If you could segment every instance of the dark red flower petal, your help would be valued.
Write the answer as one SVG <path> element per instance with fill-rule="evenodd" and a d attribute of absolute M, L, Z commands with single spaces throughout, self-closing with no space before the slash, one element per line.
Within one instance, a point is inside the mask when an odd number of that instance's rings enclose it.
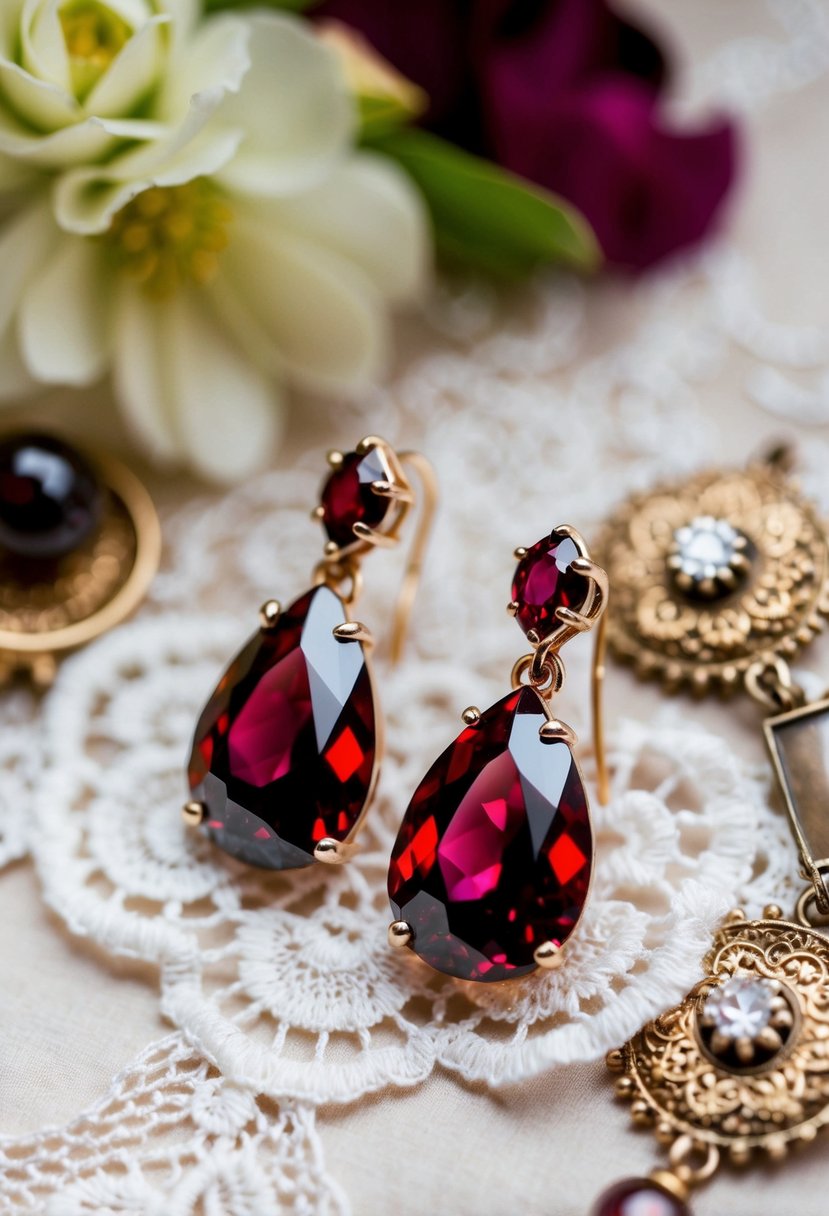
<path fill-rule="evenodd" d="M 640 270 L 701 239 L 715 220 L 735 174 L 737 155 L 734 127 L 719 121 L 696 134 L 674 133 L 661 124 L 650 88 L 628 78 L 610 75 L 541 110 L 528 95 L 514 96 L 508 119 L 501 123 L 496 136 L 500 157 L 510 169 L 569 199 L 588 219 L 609 263 Z"/>

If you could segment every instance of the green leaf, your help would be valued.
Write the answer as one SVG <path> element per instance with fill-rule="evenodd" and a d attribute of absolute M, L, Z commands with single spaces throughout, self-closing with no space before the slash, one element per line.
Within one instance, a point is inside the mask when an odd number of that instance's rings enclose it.
<path fill-rule="evenodd" d="M 585 270 L 594 270 L 602 258 L 591 227 L 577 210 L 564 201 L 497 166 L 428 133 L 413 129 L 403 129 L 367 138 L 365 144 L 397 161 L 421 189 L 432 215 L 438 249 L 444 256 L 507 278 L 524 276 L 540 265 L 557 262 Z"/>
<path fill-rule="evenodd" d="M 361 137 L 365 140 L 370 140 L 391 132 L 412 120 L 412 110 L 404 106 L 394 97 L 387 95 L 371 95 L 363 93 L 357 96 Z"/>
<path fill-rule="evenodd" d="M 320 0 L 205 0 L 204 7 L 207 12 L 213 12 L 231 9 L 268 7 L 295 12 L 301 12 L 314 6 Z"/>

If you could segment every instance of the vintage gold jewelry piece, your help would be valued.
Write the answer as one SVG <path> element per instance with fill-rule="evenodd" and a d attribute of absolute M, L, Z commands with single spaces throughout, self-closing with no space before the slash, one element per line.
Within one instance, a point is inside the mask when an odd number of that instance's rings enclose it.
<path fill-rule="evenodd" d="M 41 432 L 13 432 L 0 439 L 0 684 L 23 670 L 41 687 L 47 687 L 54 677 L 58 659 L 120 623 L 140 602 L 157 570 L 161 551 L 160 526 L 152 501 L 139 480 L 117 460 L 97 452 L 81 452 L 56 436 Z"/>
<path fill-rule="evenodd" d="M 430 464 L 417 452 L 398 453 L 378 436 L 367 436 L 351 453 L 329 452 L 330 470 L 312 517 L 323 525 L 327 538 L 323 558 L 314 568 L 313 587 L 287 608 L 270 599 L 260 610 L 260 629 L 229 665 L 197 722 L 188 769 L 190 800 L 183 809 L 186 824 L 203 827 L 218 846 L 243 862 L 273 870 L 347 861 L 376 785 L 383 748 L 383 720 L 377 709 L 368 653 L 374 641 L 367 627 L 348 616 L 362 589 L 362 561 L 370 551 L 396 547 L 416 499 L 409 472 L 419 477 L 424 500 L 391 625 L 391 658 L 396 663 L 402 649 L 437 502 L 436 480 Z"/>
<path fill-rule="evenodd" d="M 388 930 L 391 946 L 408 947 L 435 969 L 458 978 L 486 983 L 520 977 L 540 968 L 555 968 L 586 904 L 593 867 L 593 839 L 585 786 L 573 752 L 575 732 L 552 713 L 551 700 L 562 688 L 565 673 L 560 651 L 567 641 L 598 623 L 594 668 L 595 739 L 601 800 L 607 800 L 607 781 L 601 720 L 604 618 L 609 588 L 604 570 L 592 561 L 584 540 L 574 528 L 562 525 L 529 549 L 519 548 L 509 608 L 532 647 L 512 668 L 512 691 L 483 713 L 473 706 L 463 711 L 464 730 L 432 766 L 413 795 L 391 855 L 387 885 L 394 919 Z"/>
<path fill-rule="evenodd" d="M 731 911 L 704 961 L 706 976 L 679 1005 L 657 1018 L 607 1059 L 620 1097 L 630 1102 L 633 1122 L 652 1129 L 669 1151 L 668 1168 L 617 1184 L 600 1199 L 593 1216 L 631 1216 L 645 1207 L 654 1216 L 687 1216 L 689 1191 L 712 1177 L 724 1156 L 738 1166 L 764 1158 L 781 1160 L 796 1143 L 810 1142 L 829 1120 L 829 909 L 829 698 L 810 703 L 793 680 L 786 660 L 818 632 L 826 614 L 829 540 L 815 508 L 804 500 L 776 463 L 750 466 L 745 472 L 700 474 L 674 489 L 665 487 L 627 502 L 601 538 L 611 570 L 622 585 L 618 597 L 619 619 L 610 622 L 609 634 L 614 650 L 644 673 L 659 673 L 669 686 L 730 692 L 741 686 L 770 713 L 763 727 L 807 885 L 789 922 L 777 905 L 766 906 L 762 920 L 748 920 L 741 908 Z M 638 578 L 645 593 L 638 611 L 631 598 Z"/>

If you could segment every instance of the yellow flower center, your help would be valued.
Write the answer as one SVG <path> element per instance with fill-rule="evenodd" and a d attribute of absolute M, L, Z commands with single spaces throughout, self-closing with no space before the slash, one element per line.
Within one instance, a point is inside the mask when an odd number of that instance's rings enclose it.
<path fill-rule="evenodd" d="M 184 185 L 175 187 L 154 187 L 142 193 L 116 214 L 105 239 L 112 249 L 120 268 L 144 287 L 147 293 L 157 298 L 166 298 L 187 281 L 202 285 L 209 283 L 218 271 L 220 254 L 228 243 L 232 213 L 214 185 L 206 178 L 199 178 Z"/>
<path fill-rule="evenodd" d="M 66 47 L 70 59 L 73 87 L 77 95 L 82 98 L 89 92 L 132 35 L 133 30 L 120 16 L 98 0 L 69 0 L 58 10 Z"/>

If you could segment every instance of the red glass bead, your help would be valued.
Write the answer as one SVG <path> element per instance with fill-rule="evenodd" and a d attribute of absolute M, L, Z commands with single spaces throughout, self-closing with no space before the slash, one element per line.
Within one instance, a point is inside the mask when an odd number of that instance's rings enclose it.
<path fill-rule="evenodd" d="M 642 1178 L 634 1178 L 621 1181 L 610 1188 L 601 1196 L 592 1212 L 592 1216 L 690 1216 L 690 1210 L 684 1202 L 650 1179 Z"/>
<path fill-rule="evenodd" d="M 512 600 L 517 604 L 516 619 L 526 634 L 533 631 L 543 640 L 561 625 L 555 612 L 558 606 L 570 607 L 578 611 L 583 607 L 590 592 L 589 581 L 572 568 L 572 562 L 581 555 L 574 541 L 568 536 L 560 537 L 554 534 L 532 546 L 518 563 L 512 585 Z"/>
<path fill-rule="evenodd" d="M 411 800 L 391 856 L 388 891 L 395 919 L 407 922 L 412 929 L 411 948 L 435 969 L 460 978 L 490 982 L 524 975 L 536 969 L 534 950 L 545 941 L 564 942 L 578 921 L 588 893 L 593 847 L 585 790 L 567 742 L 541 740 L 538 729 L 548 721 L 540 696 L 530 687 L 514 691 L 483 713 L 477 723 L 466 728 L 430 769 Z"/>
<path fill-rule="evenodd" d="M 315 846 L 322 838 L 346 839 L 360 817 L 371 787 L 375 762 L 375 712 L 372 688 L 361 642 L 337 640 L 333 631 L 347 616 L 342 601 L 329 587 L 319 586 L 284 610 L 275 626 L 258 632 L 232 662 L 203 712 L 196 728 L 188 772 L 191 797 L 206 804 L 206 830 L 220 847 L 238 859 L 274 870 L 311 864 Z"/>
<path fill-rule="evenodd" d="M 345 455 L 341 464 L 327 478 L 321 494 L 323 513 L 322 521 L 328 538 L 342 548 L 355 543 L 354 524 L 360 522 L 375 530 L 382 528 L 393 505 L 391 498 L 376 493 L 372 488 L 373 483 L 389 480 L 390 473 L 379 448 L 372 448 L 366 453 L 351 452 Z"/>

